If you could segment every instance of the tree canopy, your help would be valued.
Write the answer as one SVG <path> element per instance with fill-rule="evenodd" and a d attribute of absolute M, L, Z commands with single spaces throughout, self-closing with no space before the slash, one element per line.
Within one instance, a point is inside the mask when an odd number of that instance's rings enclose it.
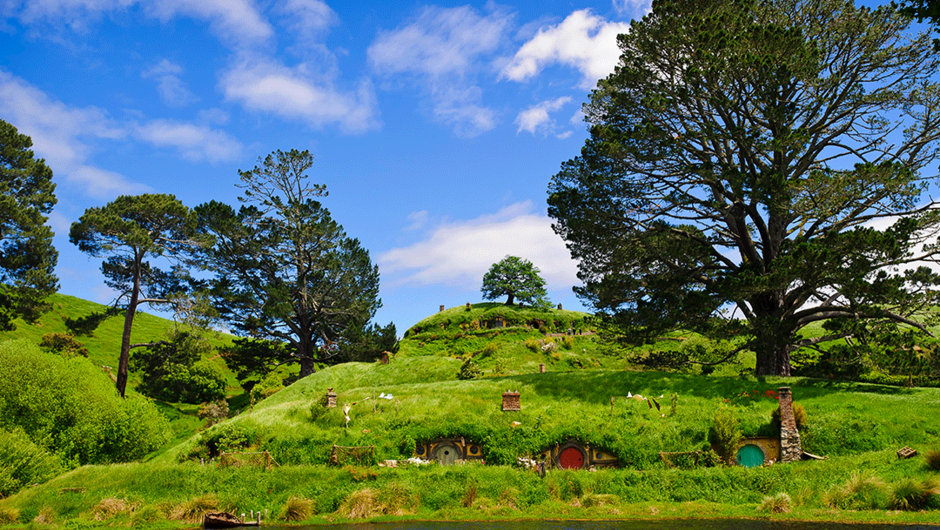
<path fill-rule="evenodd" d="M 243 374 L 254 373 L 259 375 L 285 364 L 299 364 L 301 377 L 314 373 L 317 365 L 335 362 L 344 337 L 352 330 L 365 327 L 380 305 L 378 268 L 372 264 L 368 253 L 356 239 L 350 238 L 317 199 L 327 194 L 323 185 L 309 185 L 306 171 L 312 166 L 313 158 L 308 151 L 291 150 L 286 152 L 278 150 L 265 158 L 252 170 L 240 171 L 243 205 L 239 209 L 214 201 L 199 206 L 200 229 L 216 239 L 207 257 L 216 274 L 211 290 L 218 311 L 236 333 L 255 340 L 239 341 L 228 357 L 229 362 Z"/>
<path fill-rule="evenodd" d="M 196 237 L 196 215 L 171 194 L 143 194 L 135 196 L 121 196 L 104 206 L 89 208 L 70 228 L 70 241 L 91 256 L 105 259 L 101 267 L 107 285 L 119 293 L 115 304 L 125 307 L 125 319 L 117 378 L 117 389 L 124 397 L 128 375 L 129 352 L 133 346 L 130 341 L 133 319 L 140 304 L 165 305 L 174 303 L 187 288 L 184 281 L 189 278 L 185 259 L 206 240 Z M 152 258 L 163 258 L 170 261 L 171 269 L 162 269 L 150 263 Z"/>
<path fill-rule="evenodd" d="M 58 254 L 52 244 L 53 232 L 45 223 L 56 201 L 52 170 L 30 150 L 32 142 L 28 136 L 20 134 L 13 125 L 0 119 L 0 329 L 9 330 L 13 328 L 12 320 L 19 317 L 31 322 L 49 308 L 45 298 L 57 290 L 59 284 L 54 272 Z"/>
<path fill-rule="evenodd" d="M 920 196 L 936 179 L 937 140 L 940 135 L 940 93 L 934 80 L 939 62 L 927 35 L 910 33 L 908 20 L 891 7 L 857 8 L 848 0 L 656 0 L 650 13 L 617 38 L 623 55 L 613 74 L 599 82 L 584 110 L 591 130 L 580 156 L 564 163 L 549 186 L 549 213 L 579 266 L 578 296 L 595 308 L 608 329 L 631 341 L 651 341 L 675 329 L 696 332 L 715 339 L 734 339 L 726 351 L 742 346 L 756 352 L 758 374 L 790 375 L 790 353 L 839 339 L 859 352 L 890 336 L 909 347 L 914 331 L 926 333 L 927 306 L 937 301 L 938 276 L 924 264 L 937 263 L 936 233 L 940 227 L 938 203 Z M 804 337 L 808 324 L 822 324 L 824 333 Z"/>
<path fill-rule="evenodd" d="M 481 289 L 484 299 L 493 300 L 507 295 L 506 305 L 513 305 L 516 299 L 521 305 L 526 303 L 536 306 L 545 306 L 549 304 L 544 280 L 539 275 L 540 270 L 529 261 L 515 256 L 507 256 L 502 260 L 492 265 L 483 278 L 483 283 Z"/>

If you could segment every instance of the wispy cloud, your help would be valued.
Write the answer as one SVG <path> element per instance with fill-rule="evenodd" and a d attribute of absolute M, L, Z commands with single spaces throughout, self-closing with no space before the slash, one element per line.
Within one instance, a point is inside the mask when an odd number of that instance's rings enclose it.
<path fill-rule="evenodd" d="M 550 113 L 557 111 L 572 101 L 572 98 L 568 96 L 542 102 L 526 109 L 519 113 L 514 123 L 518 126 L 517 133 L 524 131 L 534 134 L 540 134 L 547 135 L 552 134 L 564 138 L 571 135 L 572 131 L 556 132 L 558 127 L 555 121 L 550 117 Z"/>
<path fill-rule="evenodd" d="M 496 125 L 496 113 L 483 103 L 482 91 L 477 83 L 477 77 L 487 66 L 505 38 L 514 17 L 499 9 L 483 16 L 470 6 L 450 8 L 426 6 L 413 19 L 393 30 L 381 31 L 367 50 L 369 62 L 378 74 L 391 78 L 402 76 L 419 89 L 430 103 L 431 113 L 434 119 L 451 127 L 460 136 L 473 136 L 491 129 Z"/>
<path fill-rule="evenodd" d="M 122 175 L 88 165 L 88 161 L 95 149 L 92 144 L 96 141 L 126 138 L 126 130 L 109 118 L 102 110 L 92 107 L 78 108 L 70 107 L 49 97 L 45 93 L 21 79 L 0 70 L 0 116 L 17 127 L 20 133 L 31 136 L 36 154 L 45 159 L 57 176 L 82 189 L 86 195 L 102 198 L 112 197 L 116 194 L 144 192 L 150 189 L 142 184 L 132 182 Z"/>
<path fill-rule="evenodd" d="M 159 147 L 174 147 L 186 160 L 216 162 L 236 160 L 241 154 L 243 149 L 242 144 L 225 132 L 187 123 L 159 119 L 150 121 L 136 127 L 135 134 L 138 138 L 146 142 Z"/>
<path fill-rule="evenodd" d="M 629 32 L 629 23 L 609 22 L 586 9 L 574 12 L 558 25 L 543 28 L 519 49 L 512 59 L 502 70 L 500 77 L 521 82 L 534 77 L 546 67 L 553 64 L 561 64 L 577 69 L 582 75 L 580 87 L 584 89 L 592 89 L 598 80 L 610 74 L 620 58 L 620 51 L 616 41 L 617 34 Z"/>
<path fill-rule="evenodd" d="M 275 61 L 262 58 L 250 59 L 246 58 L 223 75 L 221 85 L 226 99 L 237 102 L 252 110 L 269 112 L 284 118 L 300 120 L 315 128 L 335 124 L 347 133 L 360 133 L 379 127 L 373 86 L 368 80 L 361 81 L 355 91 L 344 91 L 336 87 L 333 78 L 311 75 L 303 65 L 292 69 Z"/>
<path fill-rule="evenodd" d="M 481 216 L 472 220 L 443 222 L 431 230 L 427 238 L 406 247 L 392 249 L 379 255 L 378 262 L 384 278 L 391 278 L 392 284 L 441 285 L 461 287 L 472 290 L 479 288 L 482 277 L 492 264 L 509 255 L 515 255 L 529 260 L 538 267 L 551 290 L 567 289 L 578 282 L 576 263 L 572 260 L 563 240 L 552 231 L 550 218 L 534 213 L 532 203 L 527 201 L 511 205 L 494 214 Z"/>
<path fill-rule="evenodd" d="M 15 18 L 27 26 L 42 23 L 67 25 L 76 31 L 87 31 L 88 27 L 107 13 L 126 10 L 138 4 L 147 16 L 165 21 L 180 16 L 184 16 L 206 21 L 214 33 L 224 42 L 232 46 L 241 47 L 254 45 L 273 36 L 273 29 L 263 17 L 251 0 L 152 0 L 148 1 L 128 0 L 8 0 L 3 9 L 3 14 L 9 18 Z"/>
<path fill-rule="evenodd" d="M 181 78 L 183 71 L 182 67 L 164 58 L 157 64 L 143 71 L 141 75 L 144 79 L 154 79 L 157 83 L 157 90 L 163 102 L 170 107 L 183 107 L 199 100 L 196 96 L 190 92 Z"/>
<path fill-rule="evenodd" d="M 628 16 L 639 19 L 652 11 L 651 0 L 612 0 L 612 4 L 615 10 L 620 14 L 624 16 Z"/>

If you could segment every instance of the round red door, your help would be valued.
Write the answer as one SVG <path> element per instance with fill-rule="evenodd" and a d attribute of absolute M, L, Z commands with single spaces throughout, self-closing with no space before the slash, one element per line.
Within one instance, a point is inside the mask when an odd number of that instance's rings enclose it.
<path fill-rule="evenodd" d="M 584 455 L 582 451 L 575 447 L 568 447 L 559 453 L 559 463 L 561 468 L 566 469 L 581 469 L 584 464 Z"/>

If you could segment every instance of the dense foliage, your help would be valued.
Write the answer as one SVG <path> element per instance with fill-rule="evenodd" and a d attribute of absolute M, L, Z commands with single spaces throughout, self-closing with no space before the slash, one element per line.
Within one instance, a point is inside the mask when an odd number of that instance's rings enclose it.
<path fill-rule="evenodd" d="M 44 298 L 58 289 L 54 270 L 58 255 L 52 244 L 53 232 L 45 223 L 56 201 L 54 193 L 53 172 L 42 159 L 36 159 L 30 149 L 32 142 L 28 136 L 20 134 L 13 125 L 0 119 L 0 329 L 13 329 L 12 320 L 19 317 L 31 322 L 49 308 Z"/>
<path fill-rule="evenodd" d="M 104 206 L 89 208 L 70 228 L 70 241 L 92 257 L 106 258 L 101 267 L 107 285 L 119 293 L 117 302 L 125 307 L 125 322 L 122 339 L 117 377 L 117 389 L 124 396 L 127 383 L 132 324 L 137 310 L 141 304 L 166 305 L 179 298 L 184 289 L 183 281 L 187 275 L 183 259 L 202 243 L 195 235 L 196 219 L 192 211 L 170 194 L 143 194 L 136 196 L 121 196 Z M 163 270 L 150 262 L 157 258 L 168 259 L 176 263 L 170 270 Z"/>
<path fill-rule="evenodd" d="M 62 465 L 59 458 L 33 442 L 29 438 L 21 429 L 10 431 L 0 429 L 0 498 L 8 496 L 29 485 L 43 482 L 59 474 L 62 470 Z"/>
<path fill-rule="evenodd" d="M 790 353 L 843 338 L 856 356 L 869 356 L 872 344 L 887 343 L 890 350 L 911 349 L 926 327 L 927 308 L 936 302 L 940 277 L 923 263 L 937 261 L 938 246 L 928 244 L 940 226 L 938 203 L 920 196 L 936 179 L 937 141 L 940 137 L 940 90 L 934 80 L 940 60 L 926 35 L 909 33 L 909 21 L 891 7 L 857 8 L 848 0 L 690 1 L 658 0 L 650 13 L 618 38 L 623 56 L 614 73 L 600 82 L 584 109 L 592 130 L 580 156 L 565 163 L 550 184 L 549 213 L 580 267 L 578 295 L 596 309 L 608 327 L 629 341 L 653 341 L 673 330 L 694 331 L 716 340 L 731 339 L 757 353 L 756 374 L 790 375 Z M 812 323 L 825 323 L 823 335 L 804 337 L 800 332 Z"/>
<path fill-rule="evenodd" d="M 189 332 L 176 332 L 166 341 L 160 341 L 134 352 L 131 359 L 132 369 L 142 371 L 142 380 L 137 390 L 150 397 L 164 401 L 196 404 L 216 401 L 224 399 L 226 394 L 226 382 L 224 374 L 218 369 L 202 360 L 203 356 L 213 351 L 210 344 L 202 338 Z"/>
<path fill-rule="evenodd" d="M 36 444 L 57 455 L 70 465 L 133 461 L 158 448 L 167 441 L 167 424 L 165 419 L 148 400 L 138 397 L 121 398 L 107 375 L 84 357 L 65 358 L 23 341 L 0 342 L 0 379 L 6 383 L 0 386 L 0 430 L 20 429 Z"/>
<path fill-rule="evenodd" d="M 528 304 L 540 307 L 547 307 L 549 303 L 544 280 L 539 274 L 540 270 L 528 260 L 513 256 L 509 256 L 492 265 L 484 276 L 481 289 L 484 299 L 491 300 L 506 296 L 506 305 L 513 305 L 516 298 L 520 304 Z"/>
<path fill-rule="evenodd" d="M 326 195 L 324 186 L 308 184 L 306 172 L 312 165 L 313 157 L 306 151 L 272 152 L 250 171 L 240 171 L 244 204 L 239 210 L 215 201 L 198 206 L 200 229 L 214 238 L 215 243 L 206 253 L 216 277 L 212 283 L 212 294 L 218 311 L 236 333 L 252 339 L 237 344 L 228 357 L 230 364 L 241 372 L 242 378 L 252 374 L 259 377 L 283 364 L 299 364 L 301 377 L 312 374 L 318 366 L 337 362 L 342 343 L 351 331 L 364 328 L 380 305 L 378 268 L 372 264 L 368 253 L 356 239 L 350 238 L 316 198 Z"/>

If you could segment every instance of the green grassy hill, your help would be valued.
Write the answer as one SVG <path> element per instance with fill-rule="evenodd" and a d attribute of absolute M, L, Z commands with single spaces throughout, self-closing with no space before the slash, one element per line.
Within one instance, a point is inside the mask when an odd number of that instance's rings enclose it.
<path fill-rule="evenodd" d="M 16 329 L 12 331 L 0 331 L 0 340 L 23 339 L 38 345 L 43 335 L 50 333 L 70 333 L 87 348 L 89 359 L 114 379 L 117 367 L 124 322 L 123 313 L 109 315 L 108 306 L 61 294 L 54 294 L 48 299 L 52 304 L 52 310 L 44 314 L 35 323 L 27 323 L 19 319 L 15 321 Z M 175 440 L 179 441 L 192 435 L 202 426 L 202 421 L 195 416 L 198 406 L 157 402 L 162 411 L 171 421 Z M 131 339 L 131 343 L 146 342 L 164 339 L 175 323 L 169 320 L 140 311 L 135 316 Z M 226 374 L 228 395 L 239 404 L 247 402 L 243 391 L 234 375 L 220 357 L 214 355 L 207 360 Z M 135 388 L 140 379 L 140 374 L 132 370 L 129 375 L 128 392 L 136 392 Z M 216 334 L 209 339 L 216 346 L 228 343 L 232 337 L 224 334 Z"/>
<path fill-rule="evenodd" d="M 899 461 L 894 451 L 908 445 L 927 455 L 940 446 L 940 389 L 892 387 L 801 378 L 761 378 L 733 373 L 684 374 L 628 370 L 621 352 L 600 342 L 580 313 L 479 304 L 447 309 L 411 327 L 390 363 L 349 363 L 328 368 L 300 380 L 231 419 L 164 449 L 142 464 L 84 467 L 0 502 L 0 522 L 6 509 L 20 524 L 38 520 L 83 524 L 166 526 L 213 506 L 233 511 L 268 510 L 270 519 L 326 523 L 346 520 L 536 518 L 756 517 L 879 522 L 940 523 L 940 511 L 909 513 L 886 511 L 907 481 L 938 492 L 927 507 L 940 508 L 940 477 L 922 457 Z M 731 407 L 745 436 L 775 436 L 771 415 L 778 405 L 770 391 L 790 385 L 796 402 L 804 407 L 809 422 L 801 433 L 804 450 L 828 459 L 754 468 L 720 467 L 669 468 L 658 454 L 706 449 L 716 411 Z M 619 459 L 619 468 L 592 473 L 553 470 L 543 479 L 516 466 L 517 459 L 574 439 L 606 451 Z M 480 445 L 486 465 L 380 467 L 375 464 L 412 458 L 416 444 L 445 437 L 462 437 Z M 219 451 L 268 452 L 279 465 L 267 471 L 254 467 L 218 467 Z M 374 456 L 361 465 L 329 466 L 332 446 L 373 447 Z M 521 392 L 521 411 L 501 411 L 501 395 L 507 389 Z M 463 362 L 472 357 L 483 369 L 482 378 L 458 380 Z M 338 394 L 339 408 L 325 408 L 322 400 L 330 387 Z M 774 514 L 765 499 L 782 498 L 787 511 Z M 342 405 L 352 405 L 348 429 L 343 419 Z M 124 507 L 105 513 L 104 502 Z"/>

